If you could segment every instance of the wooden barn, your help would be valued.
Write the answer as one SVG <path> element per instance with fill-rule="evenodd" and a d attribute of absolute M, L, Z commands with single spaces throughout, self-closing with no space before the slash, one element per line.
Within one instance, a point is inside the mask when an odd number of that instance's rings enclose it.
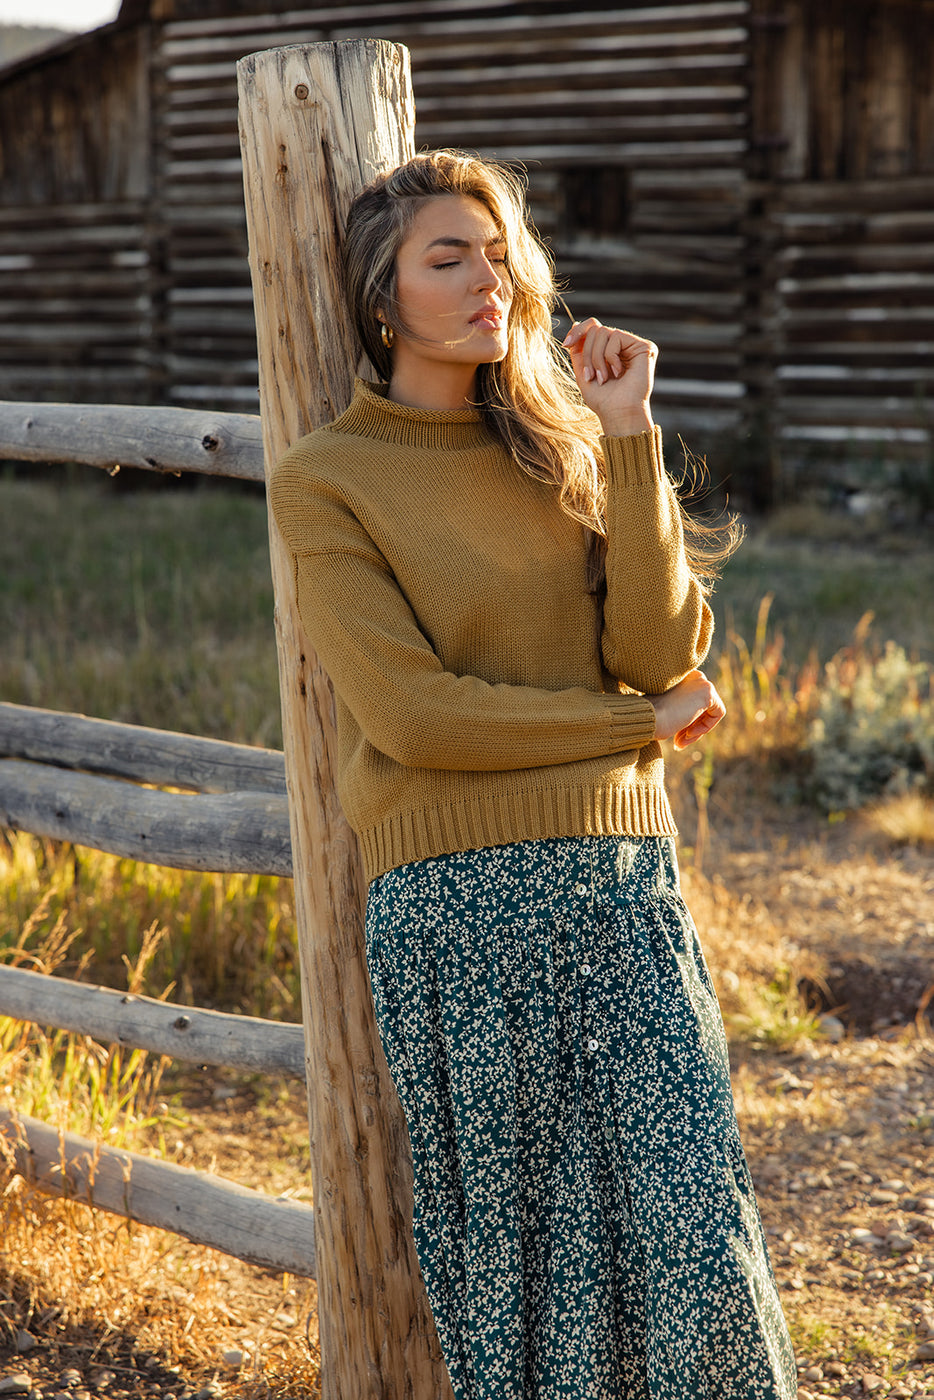
<path fill-rule="evenodd" d="M 317 6 L 282 0 L 125 0 L 116 22 L 0 71 L 0 398 L 170 404 L 256 411 L 256 364 L 237 129 L 235 61 L 245 53 L 278 45 L 373 35 L 411 48 L 419 146 L 457 145 L 526 164 L 537 224 L 551 242 L 574 311 L 625 323 L 663 346 L 657 405 L 665 427 L 685 430 L 695 450 L 777 430 L 787 458 L 830 445 L 871 458 L 930 460 L 934 388 L 934 0 L 651 0 L 571 6 L 564 0 L 353 0 Z"/>

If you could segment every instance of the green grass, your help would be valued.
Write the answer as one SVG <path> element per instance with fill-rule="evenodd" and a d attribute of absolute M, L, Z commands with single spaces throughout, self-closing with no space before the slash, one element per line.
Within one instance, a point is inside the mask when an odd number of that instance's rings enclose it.
<path fill-rule="evenodd" d="M 0 477 L 0 631 L 0 699 L 268 745 L 281 743 L 265 506 L 263 495 L 217 484 L 126 492 L 104 474 L 77 468 L 52 481 Z M 708 767 L 742 753 L 760 762 L 770 746 L 789 753 L 800 740 L 822 673 L 808 658 L 816 652 L 824 662 L 850 642 L 865 612 L 875 609 L 878 634 L 930 655 L 929 597 L 934 595 L 934 554 L 852 522 L 798 510 L 754 530 L 727 568 L 714 602 L 721 622 L 711 668 L 726 697 L 732 721 L 713 735 Z M 166 870 L 17 836 L 0 851 L 1 947 L 9 946 L 44 897 L 48 900 L 36 936 L 42 938 L 63 916 L 101 981 L 120 986 L 123 957 L 137 958 L 145 932 L 154 922 L 166 928 L 149 966 L 147 991 L 159 994 L 172 983 L 174 998 L 290 1019 L 300 1016 L 289 883 L 261 878 L 206 876 Z M 701 767 L 690 775 L 700 800 L 711 775 Z"/>
<path fill-rule="evenodd" d="M 744 637 L 752 637 L 762 596 L 773 594 L 770 627 L 783 636 L 786 661 L 798 667 L 814 652 L 823 662 L 851 641 L 853 632 L 866 613 L 873 613 L 871 632 L 879 640 L 893 640 L 925 661 L 934 661 L 934 641 L 929 600 L 934 596 L 934 554 L 919 534 L 900 535 L 807 508 L 786 512 L 768 523 L 755 525 L 726 567 L 714 599 L 719 649 L 731 628 Z"/>
<path fill-rule="evenodd" d="M 264 504 L 261 495 L 216 488 L 125 492 L 100 473 L 61 485 L 17 479 L 0 479 L 0 636 L 0 699 L 272 746 L 282 743 Z"/>
<path fill-rule="evenodd" d="M 768 985 L 743 988 L 742 999 L 743 1009 L 728 1020 L 731 1031 L 754 1044 L 780 1050 L 791 1050 L 803 1041 L 819 1038 L 821 1033 L 818 1017 L 807 1008 L 792 970 L 782 966 Z"/>

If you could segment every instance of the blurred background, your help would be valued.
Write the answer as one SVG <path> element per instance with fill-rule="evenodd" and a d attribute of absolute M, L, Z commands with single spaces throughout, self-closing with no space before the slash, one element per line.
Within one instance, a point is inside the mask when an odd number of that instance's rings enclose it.
<path fill-rule="evenodd" d="M 245 53 L 277 45 L 371 35 L 401 42 L 411 49 L 417 116 L 416 147 L 457 145 L 526 166 L 535 221 L 550 243 L 575 315 L 595 314 L 652 337 L 663 348 L 656 409 L 667 432 L 680 432 L 744 508 L 764 509 L 808 491 L 866 512 L 894 492 L 915 515 L 934 505 L 931 441 L 934 328 L 934 13 L 930 0 L 715 0 L 569 7 L 563 0 L 375 0 L 304 8 L 262 0 L 124 0 L 118 14 L 112 0 L 4 0 L 0 77 L 0 398 L 171 404 L 257 411 L 256 363 L 237 132 L 235 61 Z"/>

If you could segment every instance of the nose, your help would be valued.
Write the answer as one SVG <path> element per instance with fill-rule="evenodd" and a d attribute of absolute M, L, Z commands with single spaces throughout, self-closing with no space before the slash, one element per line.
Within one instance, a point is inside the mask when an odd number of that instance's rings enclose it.
<path fill-rule="evenodd" d="M 485 253 L 480 253 L 480 264 L 477 276 L 477 290 L 498 290 L 503 284 L 501 273 Z"/>

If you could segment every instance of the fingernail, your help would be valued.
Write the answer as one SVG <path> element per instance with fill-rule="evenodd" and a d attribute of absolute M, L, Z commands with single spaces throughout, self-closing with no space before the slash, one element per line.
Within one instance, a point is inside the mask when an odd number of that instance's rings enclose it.
<path fill-rule="evenodd" d="M 572 338 L 573 331 L 569 331 L 562 342 L 563 347 L 567 347 Z"/>
<path fill-rule="evenodd" d="M 589 382 L 593 379 L 594 375 L 593 369 L 588 366 L 583 369 L 583 377 L 585 382 Z"/>
<path fill-rule="evenodd" d="M 602 385 L 605 382 L 606 378 L 604 371 L 598 369 L 597 374 L 597 379 L 598 383 Z"/>

